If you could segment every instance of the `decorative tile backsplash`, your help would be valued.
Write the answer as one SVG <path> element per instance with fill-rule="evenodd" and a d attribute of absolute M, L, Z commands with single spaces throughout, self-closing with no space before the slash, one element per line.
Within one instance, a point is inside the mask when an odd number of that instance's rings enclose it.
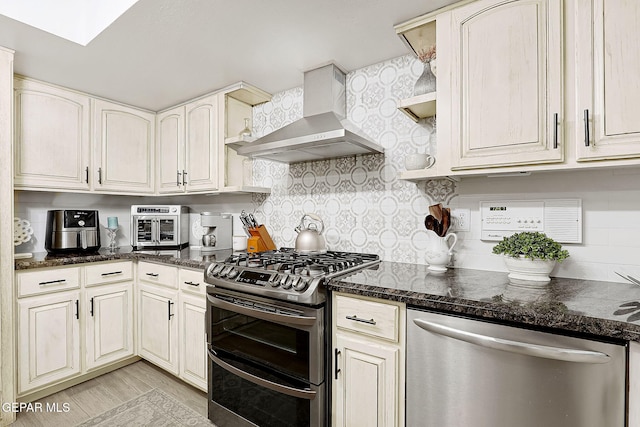
<path fill-rule="evenodd" d="M 257 185 L 272 186 L 272 194 L 253 196 L 257 215 L 265 220 L 265 224 L 275 237 L 277 246 L 294 246 L 296 236 L 295 229 L 305 212 L 316 213 L 324 220 L 326 243 L 331 250 L 357 251 L 379 254 L 383 260 L 424 263 L 422 253 L 425 246 L 426 232 L 423 222 L 430 204 L 439 202 L 448 203 L 455 195 L 455 186 L 450 180 L 434 180 L 419 184 L 398 180 L 398 173 L 404 169 L 404 157 L 410 153 L 422 153 L 435 154 L 435 119 L 428 119 L 415 123 L 396 108 L 397 99 L 411 97 L 414 83 L 422 71 L 422 63 L 409 56 L 404 56 L 355 71 L 347 75 L 347 118 L 372 139 L 385 148 L 385 155 L 375 154 L 287 165 L 263 160 L 254 161 L 254 177 Z M 267 134 L 302 117 L 302 87 L 275 94 L 271 102 L 255 107 L 253 115 L 254 131 L 257 137 Z"/>

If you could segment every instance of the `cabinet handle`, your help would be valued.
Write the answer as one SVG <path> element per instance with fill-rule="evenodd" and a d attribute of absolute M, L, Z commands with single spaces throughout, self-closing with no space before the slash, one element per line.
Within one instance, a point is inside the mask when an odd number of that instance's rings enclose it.
<path fill-rule="evenodd" d="M 168 300 L 168 319 L 171 320 L 171 319 L 174 315 L 171 311 L 171 307 L 174 303 L 170 300 Z"/>
<path fill-rule="evenodd" d="M 76 300 L 75 303 L 76 308 L 76 312 L 75 315 L 76 319 L 79 319 L 79 300 Z"/>
<path fill-rule="evenodd" d="M 376 325 L 376 321 L 373 318 L 368 320 L 366 319 L 359 318 L 355 315 L 351 316 L 346 316 L 346 319 L 364 323 L 372 325 Z"/>
<path fill-rule="evenodd" d="M 589 110 L 585 108 L 584 113 L 584 137 L 585 147 L 589 147 L 590 143 L 589 126 Z"/>
<path fill-rule="evenodd" d="M 187 173 L 184 169 L 182 172 L 182 185 L 185 186 L 187 185 L 186 177 L 187 175 Z"/>
<path fill-rule="evenodd" d="M 158 277 L 160 275 L 157 273 L 144 273 L 148 276 L 154 277 Z"/>
<path fill-rule="evenodd" d="M 94 299 L 93 296 L 90 300 L 90 314 L 92 318 L 94 315 Z"/>
<path fill-rule="evenodd" d="M 181 173 L 178 169 L 177 174 L 177 178 L 176 185 L 179 187 L 181 184 Z"/>
<path fill-rule="evenodd" d="M 338 366 L 338 357 L 341 353 L 336 347 L 334 350 L 334 379 L 337 380 L 338 378 L 338 373 L 341 371 L 339 367 Z"/>
<path fill-rule="evenodd" d="M 62 283 L 66 282 L 66 279 L 58 279 L 60 280 L 56 280 L 41 282 L 39 282 L 39 285 L 47 285 L 51 284 Z"/>
<path fill-rule="evenodd" d="M 89 183 L 89 169 L 88 165 L 85 169 L 85 182 L 88 183 Z"/>
<path fill-rule="evenodd" d="M 199 286 L 200 284 L 201 283 L 196 283 L 189 281 L 185 281 L 184 283 L 188 285 L 195 286 Z"/>
<path fill-rule="evenodd" d="M 554 144 L 553 148 L 556 149 L 558 148 L 558 113 L 554 113 L 553 124 L 554 128 L 553 133 L 554 140 Z"/>
<path fill-rule="evenodd" d="M 100 166 L 98 169 L 98 183 L 101 184 L 102 184 L 102 169 Z"/>
<path fill-rule="evenodd" d="M 114 272 L 102 273 L 101 276 L 108 276 L 113 275 L 122 274 L 122 271 L 116 271 Z"/>

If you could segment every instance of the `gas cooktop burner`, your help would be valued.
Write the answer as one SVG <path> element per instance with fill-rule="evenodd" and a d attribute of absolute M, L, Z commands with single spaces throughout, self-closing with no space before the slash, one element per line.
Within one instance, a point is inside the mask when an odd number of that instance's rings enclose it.
<path fill-rule="evenodd" d="M 223 262 L 210 264 L 205 273 L 205 281 L 218 287 L 239 290 L 250 293 L 264 295 L 279 299 L 309 303 L 316 303 L 324 300 L 324 294 L 318 290 L 319 285 L 330 279 L 343 276 L 377 265 L 380 261 L 378 255 L 331 251 L 324 253 L 300 254 L 289 248 L 282 248 L 278 250 L 258 253 L 234 253 Z"/>

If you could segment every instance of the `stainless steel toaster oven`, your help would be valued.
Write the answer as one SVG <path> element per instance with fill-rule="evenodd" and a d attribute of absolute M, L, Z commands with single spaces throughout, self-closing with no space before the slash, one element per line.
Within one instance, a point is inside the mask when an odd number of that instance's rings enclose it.
<path fill-rule="evenodd" d="M 131 208 L 131 243 L 134 249 L 180 249 L 188 246 L 189 240 L 189 209 L 187 206 L 175 205 L 133 205 Z"/>

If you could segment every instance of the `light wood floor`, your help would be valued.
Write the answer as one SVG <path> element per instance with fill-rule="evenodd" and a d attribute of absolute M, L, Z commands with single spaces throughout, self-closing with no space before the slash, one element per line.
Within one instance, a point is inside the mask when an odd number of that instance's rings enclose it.
<path fill-rule="evenodd" d="M 142 360 L 112 372 L 77 385 L 39 400 L 46 408 L 46 403 L 57 403 L 61 409 L 63 403 L 67 403 L 71 406 L 69 412 L 43 412 L 19 413 L 16 421 L 11 427 L 70 427 L 89 419 L 156 388 L 160 389 L 203 416 L 207 418 L 207 394 L 187 384 L 149 363 Z"/>

